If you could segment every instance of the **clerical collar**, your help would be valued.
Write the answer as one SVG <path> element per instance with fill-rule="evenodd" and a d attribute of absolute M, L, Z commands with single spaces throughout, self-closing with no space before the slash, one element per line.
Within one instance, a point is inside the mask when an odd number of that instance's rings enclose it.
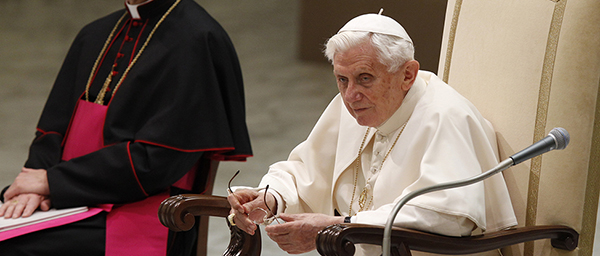
<path fill-rule="evenodd" d="M 142 3 L 138 4 L 129 4 L 127 0 L 125 0 L 125 4 L 126 8 L 130 15 L 132 19 L 136 19 L 136 20 L 149 18 L 157 15 L 161 15 L 172 5 L 175 0 L 148 0 Z"/>
<path fill-rule="evenodd" d="M 425 92 L 426 83 L 424 79 L 418 76 L 417 77 L 411 88 L 408 92 L 403 100 L 401 105 L 392 116 L 381 125 L 382 126 L 377 127 L 377 132 L 382 135 L 386 136 L 390 134 L 400 128 L 403 124 L 407 122 L 411 115 L 417 103 L 422 96 Z"/>

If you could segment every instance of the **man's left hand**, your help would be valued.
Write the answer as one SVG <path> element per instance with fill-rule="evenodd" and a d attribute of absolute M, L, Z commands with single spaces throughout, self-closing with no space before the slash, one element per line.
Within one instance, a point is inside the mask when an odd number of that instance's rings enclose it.
<path fill-rule="evenodd" d="M 341 223 L 344 221 L 344 217 L 324 215 L 325 214 L 307 213 L 302 214 L 280 214 L 280 219 L 284 220 L 286 223 L 266 226 L 265 230 L 270 238 L 277 243 L 280 248 L 291 254 L 296 254 L 308 252 L 316 249 L 316 237 L 319 231 L 330 225 Z"/>

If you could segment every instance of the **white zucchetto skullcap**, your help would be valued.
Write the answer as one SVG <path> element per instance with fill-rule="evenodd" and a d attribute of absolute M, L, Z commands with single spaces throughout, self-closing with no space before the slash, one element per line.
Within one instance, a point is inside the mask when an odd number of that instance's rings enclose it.
<path fill-rule="evenodd" d="M 381 15 L 382 10 L 377 14 L 372 13 L 370 14 L 364 14 L 354 18 L 345 24 L 338 32 L 339 33 L 346 31 L 370 32 L 383 34 L 395 36 L 402 38 L 412 43 L 412 41 L 408 34 L 405 30 L 398 22 L 391 18 L 387 16 Z"/>

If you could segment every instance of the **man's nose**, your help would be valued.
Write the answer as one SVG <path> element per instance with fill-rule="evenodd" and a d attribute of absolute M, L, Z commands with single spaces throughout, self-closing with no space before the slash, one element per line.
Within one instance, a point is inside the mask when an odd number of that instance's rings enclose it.
<path fill-rule="evenodd" d="M 363 95 L 362 92 L 357 84 L 353 82 L 349 82 L 347 87 L 346 90 L 344 97 L 347 103 L 348 102 L 354 102 L 359 101 L 361 100 Z"/>

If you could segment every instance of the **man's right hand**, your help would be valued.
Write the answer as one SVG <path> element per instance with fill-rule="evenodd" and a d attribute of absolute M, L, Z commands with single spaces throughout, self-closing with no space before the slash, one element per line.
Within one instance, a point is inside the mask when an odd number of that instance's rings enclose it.
<path fill-rule="evenodd" d="M 11 218 L 28 217 L 32 215 L 35 210 L 39 209 L 43 211 L 49 210 L 51 206 L 51 202 L 49 198 L 38 194 L 30 193 L 25 194 L 20 194 L 11 198 L 5 198 L 4 203 L 0 208 L 0 217 L 4 217 L 6 219 Z"/>
<path fill-rule="evenodd" d="M 236 226 L 250 235 L 254 235 L 255 231 L 257 227 L 255 223 L 248 217 L 248 213 L 257 208 L 265 208 L 264 197 L 264 191 L 260 192 L 250 189 L 239 189 L 232 193 L 228 194 L 228 200 L 231 206 L 230 214 L 234 214 L 233 221 Z M 273 196 L 269 194 L 270 198 L 274 201 Z"/>

